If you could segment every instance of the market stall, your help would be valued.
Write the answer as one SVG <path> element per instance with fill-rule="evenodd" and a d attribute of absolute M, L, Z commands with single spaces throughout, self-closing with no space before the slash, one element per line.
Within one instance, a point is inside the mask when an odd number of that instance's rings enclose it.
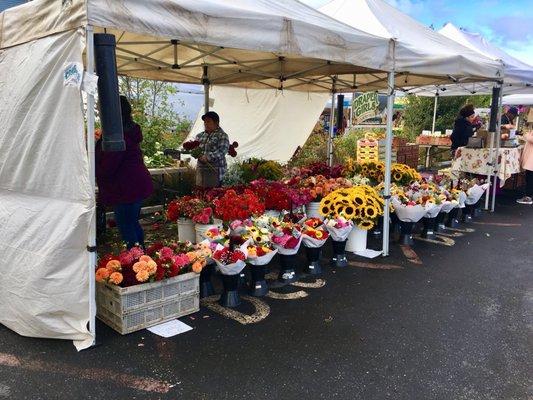
<path fill-rule="evenodd" d="M 119 75 L 184 82 L 279 88 L 290 85 L 306 91 L 330 91 L 332 87 L 307 76 L 327 77 L 341 73 L 366 73 L 390 69 L 389 45 L 387 41 L 345 26 L 295 1 L 242 1 L 181 3 L 176 1 L 149 4 L 134 0 L 117 3 L 100 0 L 75 0 L 67 2 L 39 0 L 0 13 L 1 29 L 0 93 L 3 106 L 0 112 L 0 152 L 7 154 L 0 170 L 0 213 L 6 258 L 11 262 L 5 265 L 0 283 L 0 322 L 22 335 L 68 339 L 74 340 L 78 349 L 86 348 L 94 342 L 95 290 L 92 274 L 95 264 L 94 135 L 84 135 L 81 89 L 87 92 L 87 109 L 94 110 L 94 92 L 89 83 L 94 69 L 93 37 L 96 31 L 115 35 Z M 94 113 L 87 112 L 87 132 L 94 132 Z M 83 76 L 83 63 L 89 74 Z"/>

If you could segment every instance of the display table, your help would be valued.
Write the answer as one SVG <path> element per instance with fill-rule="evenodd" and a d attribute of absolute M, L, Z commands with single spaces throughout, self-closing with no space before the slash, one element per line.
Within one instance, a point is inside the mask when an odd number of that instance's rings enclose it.
<path fill-rule="evenodd" d="M 458 149 L 452 162 L 451 170 L 454 175 L 463 172 L 484 175 L 490 174 L 490 163 L 493 162 L 496 149 L 493 149 L 483 148 L 476 149 L 463 147 Z M 497 174 L 500 181 L 500 187 L 504 186 L 506 180 L 514 174 L 520 173 L 520 159 L 522 147 L 514 148 L 500 148 L 498 153 L 499 157 L 499 167 Z"/>

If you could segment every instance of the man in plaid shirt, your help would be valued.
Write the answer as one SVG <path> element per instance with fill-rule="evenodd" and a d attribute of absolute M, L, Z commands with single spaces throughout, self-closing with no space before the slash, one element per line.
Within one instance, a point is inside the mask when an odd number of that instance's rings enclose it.
<path fill-rule="evenodd" d="M 198 158 L 197 173 L 197 184 L 206 187 L 212 187 L 220 185 L 227 169 L 226 158 L 230 145 L 228 136 L 219 125 L 220 119 L 218 114 L 211 110 L 202 116 L 204 123 L 205 130 L 196 136 L 196 140 L 200 142 L 200 146 L 203 155 Z"/>

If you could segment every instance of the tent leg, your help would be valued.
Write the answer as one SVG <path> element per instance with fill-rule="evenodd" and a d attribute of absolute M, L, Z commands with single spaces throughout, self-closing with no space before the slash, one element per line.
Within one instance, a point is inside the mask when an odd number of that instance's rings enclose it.
<path fill-rule="evenodd" d="M 208 112 L 210 108 L 209 100 L 209 96 L 210 82 L 208 76 L 208 66 L 204 66 L 203 69 L 203 74 L 202 81 L 204 89 L 204 114 Z"/>
<path fill-rule="evenodd" d="M 327 149 L 328 153 L 328 165 L 331 166 L 333 165 L 333 143 L 334 133 L 334 129 L 335 97 L 335 79 L 333 79 L 332 90 L 331 106 L 330 113 L 330 129 L 328 139 L 328 145 Z"/>
<path fill-rule="evenodd" d="M 500 165 L 499 158 L 499 154 L 501 139 L 501 123 L 502 105 L 503 89 L 501 83 L 500 86 L 498 104 L 498 111 L 496 125 L 495 142 L 496 140 L 496 148 L 493 167 L 494 171 L 493 181 L 492 194 L 491 212 L 495 212 L 495 207 L 496 193 L 498 181 L 498 173 Z"/>
<path fill-rule="evenodd" d="M 391 175 L 392 142 L 393 138 L 392 126 L 393 122 L 393 113 L 395 90 L 394 92 L 395 78 L 395 73 L 393 71 L 388 73 L 388 86 L 387 109 L 387 115 L 386 140 L 385 147 L 386 151 L 385 158 L 384 194 L 385 201 L 384 210 L 383 239 L 383 249 L 382 253 L 384 257 L 389 255 L 390 216 L 390 197 Z"/>
<path fill-rule="evenodd" d="M 432 135 L 435 131 L 436 118 L 437 110 L 438 96 L 438 92 L 435 93 L 434 104 L 433 116 L 432 127 Z"/>
<path fill-rule="evenodd" d="M 489 186 L 486 191 L 485 196 L 485 210 L 489 210 L 490 199 L 491 187 Z M 489 150 L 489 154 L 492 155 L 494 147 L 495 134 L 494 132 L 490 132 L 489 140 L 490 144 Z M 491 182 L 492 178 L 493 171 L 494 165 L 494 159 L 493 159 L 489 166 L 488 171 L 487 178 L 487 182 Z"/>
<path fill-rule="evenodd" d="M 95 345 L 96 337 L 96 329 L 95 324 L 96 312 L 95 289 L 95 276 L 94 271 L 96 264 L 97 253 L 96 252 L 96 215 L 93 215 L 90 226 L 88 245 L 90 250 L 89 255 L 88 275 L 89 283 L 89 310 L 90 314 L 89 329 L 93 337 L 93 346 Z M 94 135 L 95 125 L 95 100 L 93 95 L 87 93 L 87 144 L 89 168 L 89 177 L 93 196 L 95 192 L 95 139 Z M 94 32 L 92 26 L 87 26 L 86 30 L 87 46 L 87 50 L 86 54 L 87 60 L 87 73 L 94 73 Z"/>

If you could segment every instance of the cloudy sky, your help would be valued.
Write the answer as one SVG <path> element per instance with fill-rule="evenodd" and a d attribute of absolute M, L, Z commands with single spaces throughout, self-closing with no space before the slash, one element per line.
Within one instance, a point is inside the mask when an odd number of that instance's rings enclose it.
<path fill-rule="evenodd" d="M 533 65 L 533 31 L 530 27 L 533 22 L 533 4 L 531 0 L 396 0 L 386 0 L 392 5 L 422 23 L 428 26 L 432 25 L 437 30 L 441 28 L 448 22 L 472 32 L 481 33 L 486 39 L 518 59 Z M 179 110 L 193 120 L 204 101 L 202 95 L 178 95 L 186 104 Z M 325 4 L 330 0 L 300 0 L 311 6 L 319 7 Z M 181 85 L 186 90 L 194 89 L 202 91 L 201 87 L 194 85 Z"/>

